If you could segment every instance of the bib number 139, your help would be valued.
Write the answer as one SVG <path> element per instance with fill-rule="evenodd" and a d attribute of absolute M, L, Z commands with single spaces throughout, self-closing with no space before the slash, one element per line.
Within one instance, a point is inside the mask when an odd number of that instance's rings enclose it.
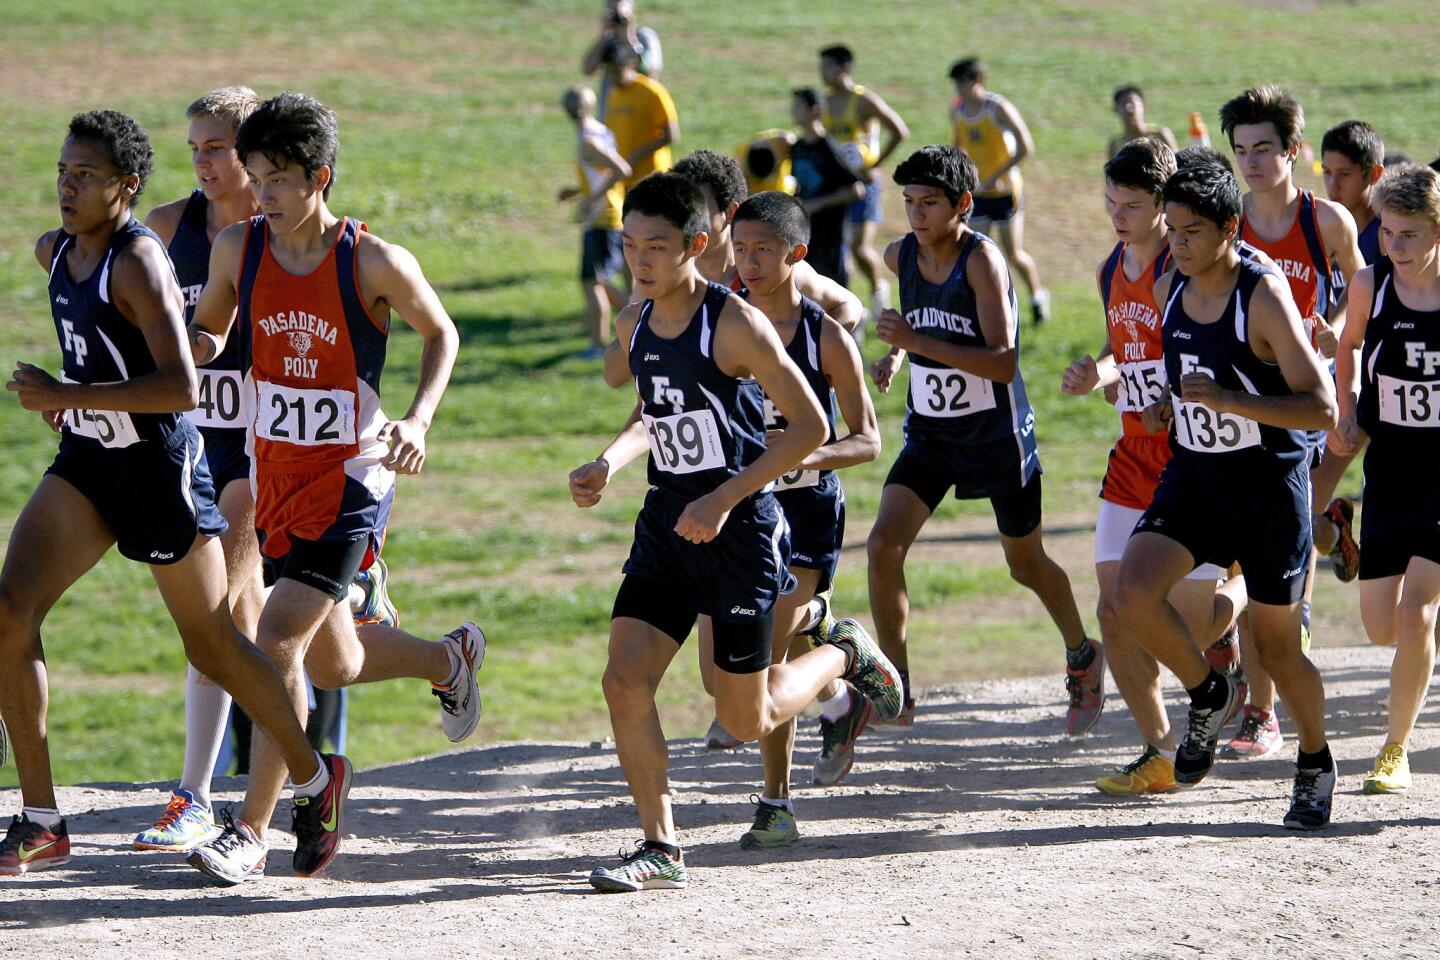
<path fill-rule="evenodd" d="M 664 471 L 677 474 L 686 474 L 723 466 L 725 460 L 716 422 L 712 411 L 707 409 L 682 413 L 664 417 L 643 416 L 652 456 L 657 467 Z"/>

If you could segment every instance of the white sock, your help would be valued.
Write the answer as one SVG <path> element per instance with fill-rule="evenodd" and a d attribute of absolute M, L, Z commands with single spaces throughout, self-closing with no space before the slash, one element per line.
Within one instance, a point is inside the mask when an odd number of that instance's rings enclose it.
<path fill-rule="evenodd" d="M 224 689 L 204 678 L 192 665 L 187 668 L 185 703 L 186 734 L 183 771 L 179 786 L 192 794 L 196 803 L 208 809 L 211 805 L 210 790 L 211 778 L 226 732 L 231 704 L 231 697 Z"/>
<path fill-rule="evenodd" d="M 850 710 L 852 703 L 850 685 L 842 683 L 840 693 L 828 700 L 820 702 L 820 713 L 826 719 L 832 722 L 838 721 L 842 717 Z"/>
<path fill-rule="evenodd" d="M 793 813 L 793 804 L 790 798 L 777 799 L 761 796 L 761 802 L 771 806 L 783 808 L 788 812 Z"/>
<path fill-rule="evenodd" d="M 63 819 L 58 809 L 24 806 L 21 811 L 24 818 L 47 829 L 53 829 L 58 826 Z"/>
<path fill-rule="evenodd" d="M 302 784 L 294 784 L 293 791 L 296 796 L 309 797 L 315 797 L 322 793 L 330 783 L 330 774 L 320 754 L 316 751 L 315 756 L 319 768 L 317 773 L 308 781 Z"/>
<path fill-rule="evenodd" d="M 352 582 L 349 586 L 348 591 L 347 601 L 353 616 L 358 614 L 363 608 L 366 600 L 364 589 L 357 584 Z"/>

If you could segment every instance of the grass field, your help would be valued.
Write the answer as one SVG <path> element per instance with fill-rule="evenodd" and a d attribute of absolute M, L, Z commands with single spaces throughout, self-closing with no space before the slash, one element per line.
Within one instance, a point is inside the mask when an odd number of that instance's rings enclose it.
<path fill-rule="evenodd" d="M 55 368 L 59 357 L 32 242 L 57 223 L 51 170 L 70 114 L 110 106 L 138 116 L 157 146 L 157 168 L 140 208 L 181 196 L 192 187 L 182 110 L 193 97 L 219 84 L 248 83 L 264 95 L 299 88 L 326 100 L 339 114 L 342 148 L 332 207 L 415 251 L 462 332 L 460 361 L 432 431 L 426 475 L 403 483 L 387 550 L 406 627 L 436 635 L 468 616 L 483 622 L 494 644 L 486 666 L 484 739 L 596 738 L 609 730 L 599 687 L 610 606 L 641 485 L 633 468 L 600 508 L 581 515 L 565 496 L 565 471 L 593 455 L 628 410 L 628 394 L 604 389 L 596 365 L 573 359 L 582 346 L 576 231 L 552 197 L 571 178 L 572 130 L 556 104 L 595 29 L 598 2 L 431 0 L 302 8 L 272 0 L 203 11 L 193 3 L 0 2 L 0 361 L 29 360 Z M 1181 131 L 1192 108 L 1212 117 L 1222 100 L 1254 82 L 1284 82 L 1306 105 L 1311 137 L 1350 115 L 1371 120 L 1391 147 L 1428 160 L 1439 140 L 1440 66 L 1420 55 L 1440 42 L 1428 3 L 1213 3 L 1200 24 L 1194 4 L 1067 2 L 953 4 L 937 0 L 872 5 L 859 17 L 851 4 L 642 2 L 641 9 L 664 40 L 666 82 L 682 115 L 681 153 L 703 146 L 727 150 L 753 131 L 785 123 L 789 89 L 816 82 L 813 50 L 840 39 L 856 47 L 858 79 L 880 91 L 909 121 L 913 144 L 948 141 L 948 63 L 969 52 L 987 56 L 992 84 L 1024 111 L 1038 148 L 1027 170 L 1028 242 L 1056 299 L 1054 322 L 1024 333 L 1022 364 L 1038 414 L 1050 525 L 1081 528 L 1092 519 L 1095 491 L 1116 425 L 1105 405 L 1060 397 L 1059 373 L 1073 356 L 1095 349 L 1103 335 L 1091 275 L 1111 241 L 1099 193 L 1103 144 L 1116 125 L 1108 104 L 1113 86 L 1136 81 L 1146 89 L 1151 119 Z M 171 778 L 181 767 L 183 653 L 145 571 L 111 555 L 54 610 L 44 632 L 52 679 L 51 746 L 60 781 Z M 944 506 L 936 542 L 912 554 L 919 684 L 1058 669 L 1057 641 L 1040 607 L 1008 582 L 997 546 L 964 546 L 964 536 L 988 529 L 988 505 Z M 435 750 L 444 745 L 424 684 L 398 682 L 354 691 L 351 753 L 361 765 Z M 0 403 L 0 531 L 4 536 L 54 451 L 53 435 L 9 399 Z M 888 451 L 846 477 L 853 541 L 862 544 L 900 434 L 900 394 L 878 399 Z M 670 735 L 699 734 L 708 718 L 690 656 L 662 691 Z M 413 388 L 419 339 L 405 331 L 394 338 L 385 386 L 390 412 L 402 411 Z M 1353 598 L 1324 582 L 1317 604 L 1335 609 L 1333 643 L 1360 640 Z M 846 553 L 837 596 L 846 612 L 865 612 L 863 548 Z M 1088 538 L 1082 532 L 1062 551 L 1079 594 L 1093 595 Z M 882 236 L 898 236 L 904 220 L 892 189 Z M 0 770 L 0 786 L 14 785 L 14 767 Z"/>

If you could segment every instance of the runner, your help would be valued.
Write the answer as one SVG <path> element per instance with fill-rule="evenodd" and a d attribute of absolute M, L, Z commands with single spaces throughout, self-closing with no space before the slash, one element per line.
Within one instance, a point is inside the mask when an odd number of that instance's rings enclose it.
<path fill-rule="evenodd" d="M 1425 699 L 1434 664 L 1436 611 L 1440 603 L 1440 503 L 1428 469 L 1440 463 L 1435 427 L 1440 425 L 1440 405 L 1435 402 L 1440 365 L 1440 176 L 1428 167 L 1412 166 L 1388 170 L 1375 188 L 1383 256 L 1354 276 L 1337 365 L 1341 415 L 1339 452 L 1353 457 L 1370 437 L 1364 460 L 1366 492 L 1359 577 L 1362 620 L 1372 644 L 1395 647 L 1389 692 L 1387 737 L 1362 788 L 1367 793 L 1405 793 L 1412 783 L 1407 745 Z"/>
<path fill-rule="evenodd" d="M 424 467 L 427 428 L 446 385 L 459 341 L 454 327 L 411 254 L 370 235 L 356 221 L 331 214 L 326 201 L 334 183 L 338 139 L 333 112 L 305 94 L 286 93 L 263 103 L 236 133 L 236 152 L 244 163 L 263 215 L 223 229 L 215 241 L 208 279 L 190 329 L 195 358 L 205 363 L 222 351 L 233 328 L 251 365 L 247 391 L 255 405 L 248 439 L 262 559 L 272 588 L 261 614 L 256 644 L 277 660 L 295 715 L 304 716 L 307 703 L 306 675 L 327 689 L 398 677 L 428 678 L 440 702 L 444 732 L 456 743 L 472 734 L 481 712 L 475 676 L 484 658 L 485 635 L 466 622 L 439 642 L 425 642 L 397 629 L 376 625 L 358 637 L 345 601 L 355 573 L 379 554 L 397 473 L 416 474 Z M 244 805 L 219 836 L 191 853 L 189 863 L 228 885 L 262 874 L 267 854 L 266 832 L 286 774 L 286 765 L 263 736 L 257 741 Z M 353 779 L 349 761 L 335 756 L 296 790 L 294 870 L 301 877 L 321 872 L 337 852 L 344 827 L 341 807 Z M 386 420 L 378 394 L 392 307 L 424 340 L 415 400 L 403 420 Z"/>
<path fill-rule="evenodd" d="M 1063 392 L 1078 396 L 1116 386 L 1123 430 L 1110 455 L 1100 494 L 1102 500 L 1096 524 L 1095 563 L 1100 594 L 1097 612 L 1111 674 L 1145 742 L 1140 757 L 1119 771 L 1097 779 L 1097 787 L 1106 793 L 1127 795 L 1169 791 L 1176 787 L 1170 757 L 1177 745 L 1161 697 L 1158 663 L 1142 648 L 1135 645 L 1121 623 L 1125 612 L 1115 604 L 1116 579 L 1126 542 L 1151 499 L 1170 454 L 1168 433 L 1149 433 L 1142 422 L 1142 411 L 1166 394 L 1159 310 L 1152 291 L 1156 282 L 1171 267 L 1164 219 L 1163 186 L 1176 169 L 1172 150 L 1159 140 L 1146 137 L 1131 140 L 1105 165 L 1106 201 L 1118 242 L 1097 272 L 1108 335 L 1098 361 L 1088 355 L 1072 363 L 1063 376 Z M 1168 600 L 1185 619 L 1193 635 L 1203 644 L 1227 631 L 1244 602 L 1243 578 L 1235 578 L 1218 597 L 1215 584 L 1226 575 L 1222 568 L 1203 563 L 1172 588 Z"/>
<path fill-rule="evenodd" d="M 0 874 L 17 874 L 55 867 L 69 860 L 70 838 L 54 792 L 46 730 L 48 679 L 40 627 L 54 603 L 114 545 L 128 559 L 147 563 L 184 644 L 188 661 L 246 706 L 300 779 L 296 800 L 309 804 L 320 795 L 325 764 L 345 764 L 344 758 L 320 758 L 309 746 L 272 663 L 235 629 L 229 609 L 224 553 L 217 537 L 225 531 L 197 429 L 178 412 L 195 406 L 197 377 L 184 338 L 183 297 L 162 244 L 132 213 L 151 172 L 153 155 L 147 135 L 132 118 L 109 110 L 75 115 L 59 155 L 57 187 L 62 227 L 39 238 L 34 256 L 49 276 L 49 301 L 64 360 L 61 380 L 21 360 L 6 387 L 61 436 L 58 454 L 15 523 L 8 552 L 0 576 L 0 703 L 13 743 L 23 805 L 0 845 Z"/>
<path fill-rule="evenodd" d="M 776 599 L 791 588 L 789 530 L 769 487 L 824 443 L 827 431 L 819 405 L 765 317 L 720 285 L 706 282 L 693 266 L 706 243 L 707 206 L 699 189 L 684 176 L 654 174 L 627 193 L 624 211 L 625 253 L 643 300 L 622 310 L 616 323 L 634 375 L 650 449 L 650 485 L 614 609 L 604 687 L 620 758 L 645 836 L 617 869 L 596 868 L 589 880 L 596 889 L 613 892 L 682 887 L 689 881 L 674 824 L 666 775 L 668 755 L 654 700 L 656 687 L 701 613 L 712 617 L 715 700 L 720 721 L 743 740 L 766 736 L 795 715 L 831 680 L 842 676 L 862 691 L 882 715 L 894 717 L 902 705 L 898 677 L 875 643 L 854 620 L 838 623 L 817 649 L 784 663 L 770 664 Z M 571 495 L 582 508 L 599 501 L 613 466 L 635 456 L 642 430 L 628 425 L 599 457 L 571 472 Z M 788 425 L 767 448 L 761 398 L 769 397 Z M 816 630 L 825 614 L 813 601 L 802 629 Z"/>
<path fill-rule="evenodd" d="M 882 646 L 905 680 L 906 705 L 901 723 L 914 722 L 914 696 L 908 673 L 907 626 L 909 602 L 903 563 L 918 533 L 953 486 L 956 499 L 990 499 L 1010 575 L 1040 598 L 1065 640 L 1069 699 L 1067 733 L 1087 732 L 1103 710 L 1103 647 L 1086 637 L 1066 573 L 1046 554 L 1043 545 L 1041 475 L 1034 418 L 1019 368 L 1017 301 L 1003 258 L 993 241 L 967 226 L 978 176 L 973 160 L 955 147 L 928 146 L 900 163 L 893 179 L 902 186 L 912 233 L 886 248 L 885 263 L 899 279 L 903 314 L 887 310 L 877 325 L 877 337 L 893 347 L 869 371 L 880 391 L 887 392 L 906 354 L 912 354 L 904 446 L 887 477 L 878 514 L 868 540 L 870 602 Z"/>
<path fill-rule="evenodd" d="M 1050 294 L 1040 283 L 1038 267 L 1023 246 L 1024 207 L 1020 164 L 1035 152 L 1029 130 L 1018 110 L 1007 99 L 985 89 L 986 72 L 982 63 L 974 57 L 955 62 L 949 73 L 957 93 L 951 112 L 953 143 L 974 161 L 979 179 L 972 216 L 975 230 L 997 239 L 1007 259 L 1028 286 L 1033 321 L 1038 324 L 1049 318 Z"/>
<path fill-rule="evenodd" d="M 1291 807 L 1283 822 L 1292 829 L 1316 829 L 1328 823 L 1336 773 L 1324 732 L 1324 685 L 1300 646 L 1300 605 L 1311 544 L 1308 507 L 1310 443 L 1305 431 L 1334 427 L 1335 405 L 1332 384 L 1310 345 L 1300 316 L 1280 276 L 1258 261 L 1242 259 L 1236 249 L 1242 206 L 1235 178 L 1214 164 L 1198 164 L 1174 174 L 1164 186 L 1165 214 L 1177 272 L 1156 284 L 1155 299 L 1161 305 L 1166 380 L 1172 405 L 1172 451 L 1154 498 L 1126 545 L 1117 581 L 1116 604 L 1127 613 L 1122 628 L 1180 679 L 1191 698 L 1187 729 L 1175 755 L 1174 776 L 1181 787 L 1199 783 L 1211 769 L 1219 733 L 1238 700 L 1235 684 L 1208 664 L 1166 596 L 1199 563 L 1241 564 L 1259 658 L 1282 692 L 1299 731 L 1300 748 Z"/>

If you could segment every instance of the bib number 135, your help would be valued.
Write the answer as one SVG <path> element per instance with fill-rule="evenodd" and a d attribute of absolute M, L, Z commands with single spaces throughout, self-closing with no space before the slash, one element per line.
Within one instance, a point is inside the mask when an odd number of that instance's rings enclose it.
<path fill-rule="evenodd" d="M 724 466 L 725 460 L 716 422 L 712 411 L 706 409 L 661 417 L 643 416 L 651 453 L 657 468 L 675 474 L 686 474 Z"/>
<path fill-rule="evenodd" d="M 294 388 L 262 381 L 258 385 L 258 408 L 255 420 L 256 435 L 267 440 L 305 446 L 355 443 L 355 395 L 342 390 L 322 390 Z"/>

